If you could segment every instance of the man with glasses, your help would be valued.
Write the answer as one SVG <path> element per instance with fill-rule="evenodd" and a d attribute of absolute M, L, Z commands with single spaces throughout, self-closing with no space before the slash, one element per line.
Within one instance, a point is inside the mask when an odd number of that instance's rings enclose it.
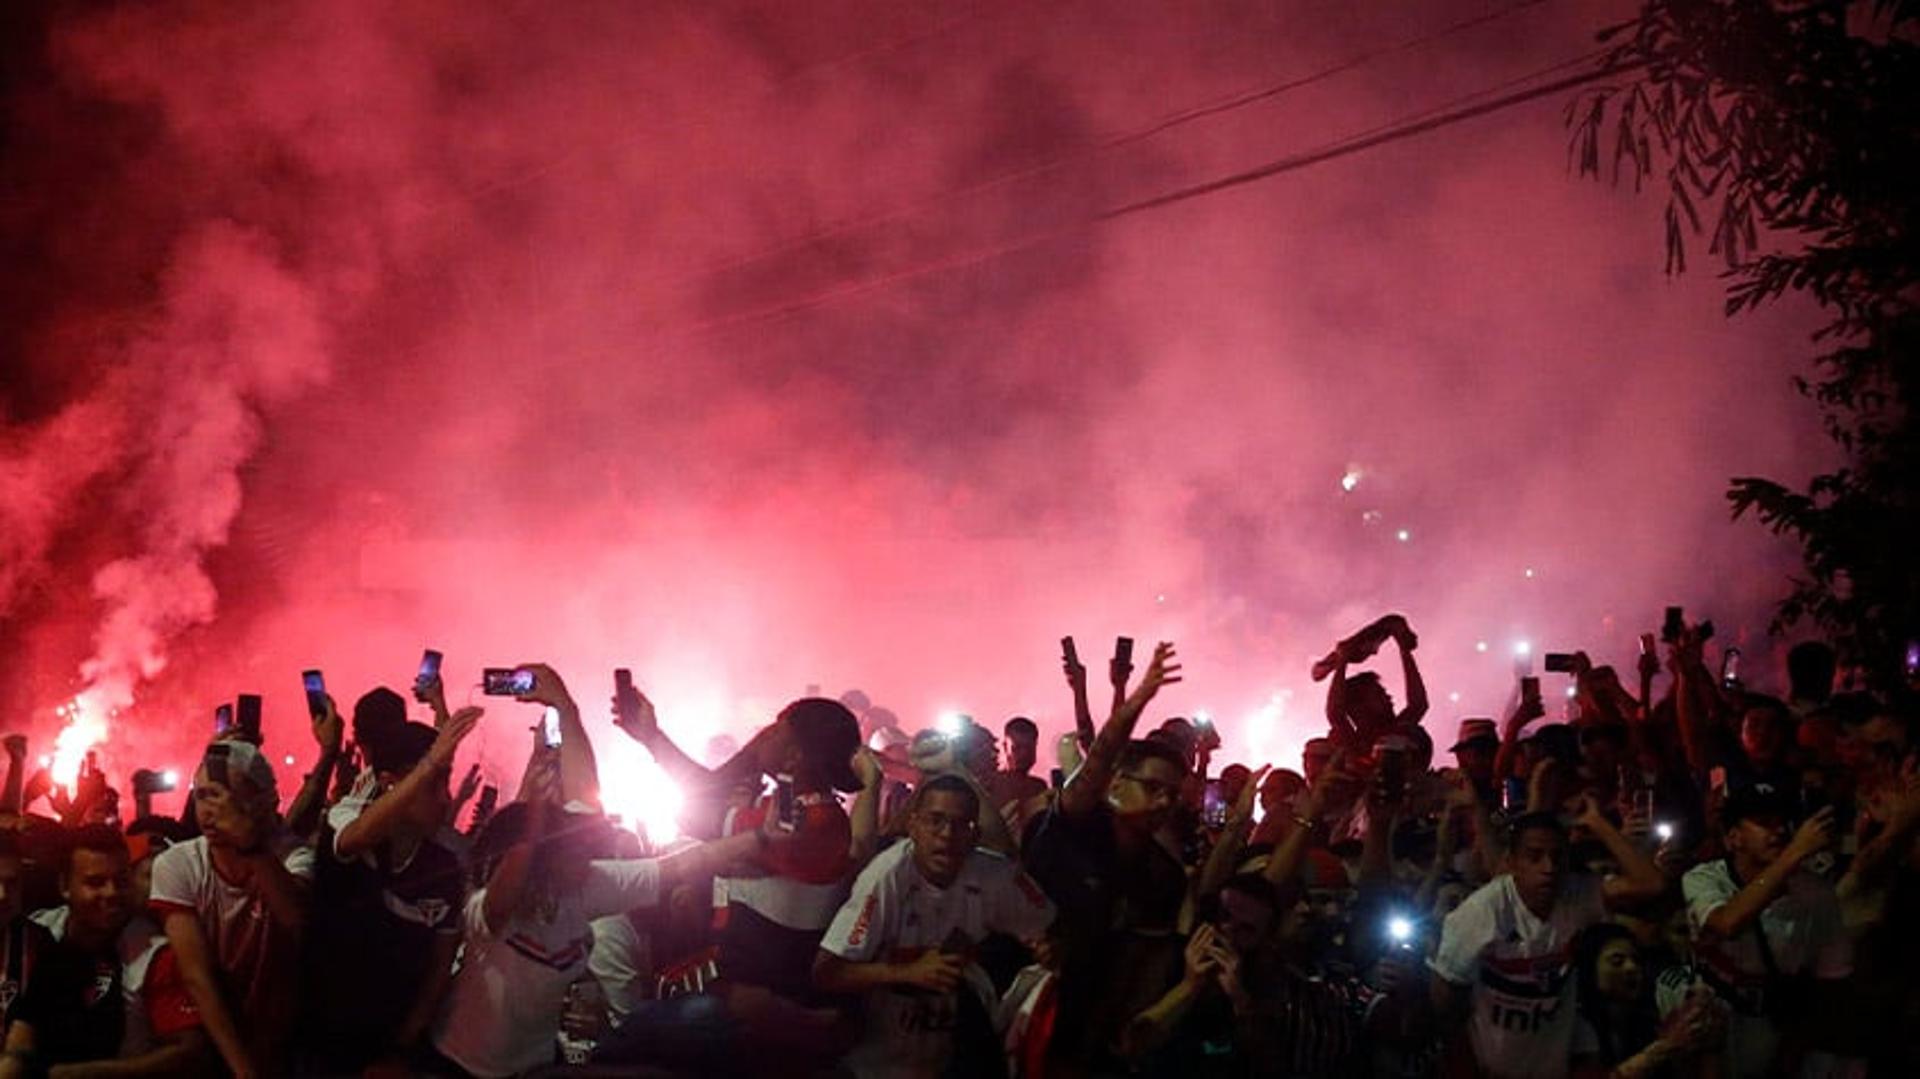
<path fill-rule="evenodd" d="M 1053 920 L 1054 908 L 1036 884 L 1012 862 L 976 846 L 980 805 L 974 789 L 959 776 L 945 775 L 929 780 L 917 791 L 908 815 L 908 840 L 883 851 L 863 870 L 822 941 L 813 969 L 815 984 L 828 992 L 866 994 L 865 1037 L 845 1062 L 859 1076 L 937 1074 L 953 1061 L 957 1074 L 991 1074 L 1000 1050 L 988 1017 L 993 1014 L 997 995 L 974 954 L 990 932 L 1027 940 L 1038 938 Z M 954 1055 L 980 1054 L 962 1065 Z"/>
<path fill-rule="evenodd" d="M 1035 827 L 1023 854 L 1026 865 L 1062 912 L 1054 936 L 1061 967 L 1058 1016 L 1048 1054 L 1049 1074 L 1073 1075 L 1118 1064 L 1120 1030 L 1178 976 L 1183 944 L 1176 927 L 1187 888 L 1185 869 L 1163 833 L 1183 790 L 1187 766 L 1179 750 L 1166 741 L 1132 738 L 1136 723 L 1161 687 L 1181 681 L 1172 645 L 1161 643 L 1139 685 L 1123 699 L 1097 735 L 1082 764 Z"/>

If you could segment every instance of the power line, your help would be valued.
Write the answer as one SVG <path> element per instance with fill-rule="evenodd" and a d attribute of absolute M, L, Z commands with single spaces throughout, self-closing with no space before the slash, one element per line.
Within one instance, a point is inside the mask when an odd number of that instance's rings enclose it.
<path fill-rule="evenodd" d="M 1637 64 L 1610 65 L 1470 105 L 1503 87 L 1523 83 L 1597 57 L 1590 53 L 1399 118 L 1389 123 L 1233 174 L 1107 209 L 1054 228 L 858 281 L 771 306 L 694 322 L 681 329 L 691 335 L 778 318 L 931 274 L 983 263 L 1089 230 L 1107 222 L 1308 167 L 1470 120 L 1587 84 L 1642 66 Z"/>
<path fill-rule="evenodd" d="M 1138 128 L 1110 135 L 999 175 L 918 198 L 890 210 L 829 225 L 759 250 L 706 265 L 701 272 L 717 273 L 771 259 L 789 251 L 912 216 L 931 205 L 992 190 L 1025 179 L 1050 173 L 1068 164 L 1141 142 L 1180 126 L 1278 97 L 1364 66 L 1385 57 L 1422 48 L 1459 33 L 1497 21 L 1549 0 L 1519 0 L 1508 5 L 1355 55 L 1302 76 L 1255 87 L 1175 111 Z"/>

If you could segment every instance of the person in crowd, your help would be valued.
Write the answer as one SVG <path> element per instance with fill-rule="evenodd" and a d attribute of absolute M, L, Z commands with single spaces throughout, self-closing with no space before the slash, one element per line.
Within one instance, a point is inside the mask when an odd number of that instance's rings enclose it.
<path fill-rule="evenodd" d="M 603 857 L 612 848 L 611 828 L 600 815 L 562 808 L 562 766 L 557 753 L 544 750 L 521 800 L 494 816 L 475 848 L 485 882 L 468 897 L 460 917 L 465 951 L 431 1035 L 433 1050 L 462 1073 L 478 1076 L 509 1076 L 553 1062 L 562 1005 L 570 985 L 587 971 L 592 920 L 656 903 L 664 888 L 713 874 L 729 864 L 769 857 L 792 839 L 771 826 L 684 849 L 661 859 L 615 860 Z"/>
<path fill-rule="evenodd" d="M 1609 907 L 1654 899 L 1666 888 L 1666 878 L 1648 857 L 1620 834 L 1591 799 L 1586 799 L 1575 825 L 1603 845 L 1622 871 L 1602 880 L 1569 870 L 1569 830 L 1553 812 L 1521 814 L 1510 825 L 1506 871 L 1468 897 L 1444 922 L 1439 946 L 1428 962 L 1434 1007 L 1447 1025 L 1465 1024 L 1473 1062 L 1482 1074 L 1496 1076 L 1552 1076 L 1568 1074 L 1574 1028 L 1572 946 L 1577 934 L 1604 917 Z"/>
<path fill-rule="evenodd" d="M 1430 705 L 1414 653 L 1419 640 L 1404 617 L 1396 614 L 1386 616 L 1338 644 L 1332 654 L 1314 669 L 1315 679 L 1331 674 L 1326 701 L 1326 714 L 1334 742 L 1365 753 L 1379 737 L 1397 729 L 1420 725 Z M 1370 658 L 1388 639 L 1394 642 L 1400 654 L 1407 706 L 1398 711 L 1378 675 L 1370 672 L 1349 676 L 1348 667 Z"/>
<path fill-rule="evenodd" d="M 1143 711 L 1163 687 L 1181 681 L 1173 646 L 1161 643 L 1138 686 L 1125 696 L 1098 732 L 1082 764 L 1038 823 L 1023 853 L 1024 864 L 1061 911 L 1056 936 L 1061 974 L 1058 1017 L 1048 1052 L 1049 1074 L 1080 1075 L 1114 1064 L 1122 1027 L 1159 991 L 1156 971 L 1180 960 L 1178 917 L 1188 889 L 1180 856 L 1157 835 L 1181 797 L 1187 766 L 1176 749 L 1162 741 L 1132 738 Z"/>
<path fill-rule="evenodd" d="M 736 871 L 721 873 L 714 885 L 721 984 L 716 990 L 730 1015 L 764 1043 L 802 1054 L 831 1054 L 845 1039 L 837 1015 L 820 1000 L 811 977 L 817 946 L 845 898 L 852 873 L 874 855 L 879 839 L 878 815 L 883 776 L 877 758 L 861 750 L 858 722 L 842 703 L 824 698 L 802 698 L 784 708 L 773 723 L 761 729 L 735 757 L 713 770 L 704 769 L 681 752 L 661 729 L 653 705 L 637 689 L 614 700 L 616 724 L 648 750 L 680 789 L 687 805 L 681 824 L 690 834 L 709 838 L 758 833 L 771 826 L 789 837 L 778 849 Z M 836 792 L 856 792 L 851 813 L 838 802 Z M 748 804 L 735 804 L 731 797 L 743 785 L 750 790 Z"/>
<path fill-rule="evenodd" d="M 980 806 L 976 787 L 951 774 L 928 779 L 916 792 L 908 817 L 908 839 L 881 852 L 861 873 L 821 943 L 812 977 L 825 992 L 865 995 L 864 1038 L 846 1059 L 846 1065 L 859 1076 L 989 1075 L 1001 1072 L 1000 1045 L 991 1023 L 998 996 L 975 956 L 991 932 L 1027 940 L 1039 938 L 1053 922 L 1054 906 L 1015 862 L 976 846 Z"/>
<path fill-rule="evenodd" d="M 29 985 L 41 955 L 51 942 L 45 930 L 27 918 L 25 898 L 26 866 L 18 830 L 0 830 L 0 1039 L 4 1036 L 11 1022 L 12 1009 Z"/>
<path fill-rule="evenodd" d="M 1682 885 L 1694 939 L 1695 968 L 1701 980 L 1718 992 L 1732 1012 L 1725 1035 L 1727 1073 L 1734 1078 L 1767 1075 L 1781 1060 L 1827 1059 L 1840 1018 L 1834 1006 L 1847 998 L 1837 984 L 1853 972 L 1853 950 L 1832 885 L 1803 870 L 1808 861 L 1828 849 L 1834 838 L 1834 808 L 1824 807 L 1792 829 L 1798 803 L 1783 791 L 1763 783 L 1731 789 L 1720 810 L 1726 856 L 1696 865 L 1683 876 Z"/>
<path fill-rule="evenodd" d="M 364 749 L 373 783 L 368 798 L 342 798 L 328 811 L 315 860 L 315 899 L 306 942 L 302 1043 L 306 1052 L 324 1069 L 360 1072 L 377 1062 L 387 1071 L 401 1071 L 425 1049 L 425 1037 L 451 979 L 465 894 L 462 861 L 438 839 L 453 809 L 448 787 L 456 752 L 482 716 L 479 708 L 464 708 L 450 715 L 440 730 L 412 722 L 388 729 L 357 728 L 356 740 Z M 382 972 L 378 979 L 367 979 L 370 969 Z"/>
<path fill-rule="evenodd" d="M 19 998 L 5 1041 L 0 1076 L 152 1076 L 192 1074 L 215 1066 L 196 1008 L 181 977 L 174 951 L 132 899 L 129 844 L 116 828 L 102 823 L 83 826 L 68 837 L 59 881 L 64 904 L 35 915 L 54 941 L 42 957 L 29 990 Z"/>
<path fill-rule="evenodd" d="M 1573 949 L 1578 1013 L 1573 1040 L 1573 1074 L 1581 1079 L 1594 1079 L 1711 1074 L 1725 1035 L 1724 1010 L 1706 994 L 1696 993 L 1663 1028 L 1655 1012 L 1652 985 L 1632 930 L 1603 921 L 1582 932 Z"/>
<path fill-rule="evenodd" d="M 1475 717 L 1461 720 L 1456 741 L 1450 748 L 1459 770 L 1472 784 L 1474 792 L 1483 803 L 1492 808 L 1500 804 L 1501 794 L 1495 764 L 1501 741 L 1493 718 Z"/>
<path fill-rule="evenodd" d="M 169 848 L 155 861 L 149 902 L 176 954 L 185 983 L 207 1031 L 231 1073 L 241 1077 L 278 1073 L 294 1015 L 296 980 L 288 975 L 297 965 L 307 918 L 307 892 L 312 876 L 312 849 L 300 844 L 279 822 L 274 771 L 256 746 L 243 741 L 217 740 L 208 747 L 195 773 L 192 799 L 201 836 Z"/>
<path fill-rule="evenodd" d="M 1049 789 L 1046 781 L 1031 774 L 1037 762 L 1039 731 L 1032 719 L 1024 716 L 1014 716 L 1003 727 L 1005 766 L 994 774 L 987 786 L 994 806 L 1014 825 L 1018 834 L 1017 822 L 1024 817 L 1024 807 L 1032 800 L 1043 798 Z"/>

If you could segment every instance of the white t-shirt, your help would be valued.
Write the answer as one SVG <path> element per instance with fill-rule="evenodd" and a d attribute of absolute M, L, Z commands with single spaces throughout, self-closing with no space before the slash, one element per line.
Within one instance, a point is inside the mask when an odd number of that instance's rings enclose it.
<path fill-rule="evenodd" d="M 939 889 L 922 877 L 912 858 L 913 843 L 908 839 L 883 851 L 861 872 L 846 903 L 840 908 L 820 945 L 824 951 L 852 962 L 909 962 L 930 951 L 964 943 L 969 958 L 964 980 L 991 1016 L 998 1002 L 984 970 L 972 960 L 972 950 L 994 931 L 1026 940 L 1040 935 L 1054 919 L 1054 907 L 1035 882 L 1008 859 L 978 848 L 968 857 L 953 885 Z M 957 1008 L 953 996 L 887 988 L 868 994 L 864 1040 L 844 1061 L 861 1078 L 938 1074 L 951 1054 Z"/>
<path fill-rule="evenodd" d="M 1729 940 L 1702 940 L 1699 935 L 1707 919 L 1741 890 L 1725 858 L 1696 865 L 1684 875 L 1682 883 L 1690 924 L 1696 939 L 1695 960 L 1707 983 L 1727 1001 L 1732 1011 L 1728 1027 L 1727 1073 L 1734 1078 L 1769 1074 L 1778 1044 L 1778 1032 L 1766 1015 L 1765 991 L 1768 975 L 1757 932 L 1750 926 Z M 1853 973 L 1852 943 L 1844 929 L 1840 907 L 1831 884 L 1802 871 L 1789 877 L 1786 890 L 1762 911 L 1758 919 L 1779 974 L 1810 974 L 1819 980 L 1844 979 Z"/>
<path fill-rule="evenodd" d="M 1500 1077 L 1564 1076 L 1568 1073 L 1575 1025 L 1572 944 L 1579 932 L 1605 918 L 1600 879 L 1580 873 L 1569 878 L 1548 918 L 1540 919 L 1522 903 L 1510 873 L 1494 879 L 1470 895 L 1444 922 L 1440 946 L 1428 964 L 1437 975 L 1458 986 L 1471 987 L 1470 1039 L 1482 1074 Z"/>
<path fill-rule="evenodd" d="M 194 912 L 205 935 L 216 967 L 223 973 L 233 1002 L 244 1017 L 261 1018 L 269 1004 L 284 1006 L 291 998 L 285 989 L 290 964 L 298 963 L 297 936 L 275 926 L 265 900 L 256 886 L 232 883 L 215 871 L 207 839 L 203 836 L 170 847 L 158 855 L 153 865 L 149 905 L 163 920 L 166 914 L 178 911 Z M 309 882 L 313 875 L 313 850 L 282 830 L 267 842 L 288 873 Z"/>
<path fill-rule="evenodd" d="M 478 889 L 468 898 L 463 915 L 465 952 L 433 1032 L 433 1044 L 447 1057 L 477 1076 L 507 1076 L 552 1063 L 561 1010 L 568 987 L 585 972 L 593 941 L 592 920 L 658 902 L 659 868 L 655 860 L 601 860 L 592 862 L 580 887 L 552 900 L 545 909 L 519 913 L 497 934 L 488 928 L 484 915 L 485 888 Z"/>

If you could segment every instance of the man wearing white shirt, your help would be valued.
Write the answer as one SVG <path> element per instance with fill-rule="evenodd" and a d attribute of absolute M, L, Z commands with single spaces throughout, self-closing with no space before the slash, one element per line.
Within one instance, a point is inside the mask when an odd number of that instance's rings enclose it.
<path fill-rule="evenodd" d="M 973 956 L 988 933 L 999 932 L 1025 941 L 1039 937 L 1053 921 L 1055 907 L 1017 864 L 976 846 L 980 805 L 972 785 L 957 776 L 939 776 L 925 783 L 917 793 L 909 816 L 909 839 L 879 854 L 859 876 L 823 939 L 814 969 L 815 984 L 832 993 L 866 993 L 865 1037 L 846 1062 L 861 1078 L 940 1075 L 957 1053 L 983 1049 L 996 1056 L 999 1048 L 989 1029 L 968 1031 L 967 1016 L 981 1019 L 994 1013 L 997 994 Z"/>
<path fill-rule="evenodd" d="M 1470 895 L 1445 921 L 1440 944 L 1429 963 L 1435 1008 L 1443 1018 L 1465 1019 L 1471 1049 L 1480 1074 L 1501 1077 L 1554 1077 L 1568 1074 L 1576 1016 L 1573 1000 L 1572 945 L 1575 937 L 1617 904 L 1654 899 L 1665 889 L 1665 877 L 1649 859 L 1619 833 L 1589 797 L 1576 823 L 1603 844 L 1623 871 L 1602 880 L 1568 870 L 1568 830 L 1553 813 L 1533 813 L 1516 818 L 1510 828 L 1508 871 Z"/>

